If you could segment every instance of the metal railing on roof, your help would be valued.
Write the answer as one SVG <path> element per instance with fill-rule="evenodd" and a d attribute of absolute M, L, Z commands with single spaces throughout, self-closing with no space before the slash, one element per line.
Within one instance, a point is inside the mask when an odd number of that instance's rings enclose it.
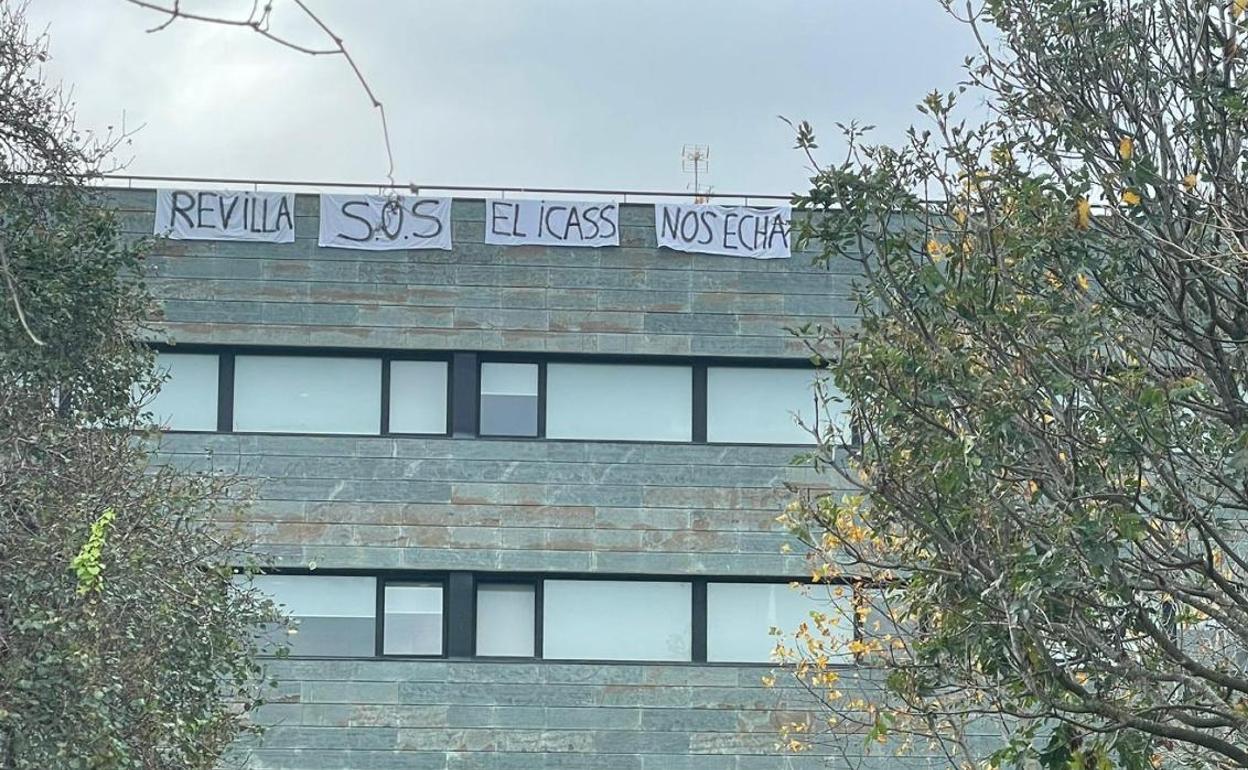
<path fill-rule="evenodd" d="M 275 179 L 245 179 L 221 177 L 172 176 L 129 174 L 106 174 L 95 178 L 107 186 L 131 188 L 150 184 L 203 185 L 218 185 L 236 189 L 252 189 L 273 188 L 315 191 L 321 189 L 350 190 L 405 191 L 420 195 L 448 193 L 456 197 L 495 197 L 545 195 L 565 197 L 585 196 L 608 198 L 622 202 L 644 202 L 679 198 L 694 199 L 694 193 L 687 191 L 660 191 L 471 185 L 403 184 L 352 182 L 319 182 Z M 717 201 L 740 201 L 747 205 L 754 201 L 774 203 L 788 201 L 789 195 L 707 192 L 696 197 Z"/>

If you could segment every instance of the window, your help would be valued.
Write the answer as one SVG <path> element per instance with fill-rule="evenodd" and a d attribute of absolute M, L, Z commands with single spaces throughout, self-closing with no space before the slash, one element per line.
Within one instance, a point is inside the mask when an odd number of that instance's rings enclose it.
<path fill-rule="evenodd" d="M 879 639 L 885 636 L 896 638 L 913 637 L 917 629 L 912 620 L 906 617 L 907 603 L 904 598 L 904 593 L 897 587 L 889 589 L 868 588 L 860 591 L 861 603 L 860 617 L 861 625 L 861 635 L 863 639 Z"/>
<path fill-rule="evenodd" d="M 442 434 L 447 433 L 447 363 L 443 361 L 395 361 L 390 362 L 390 388 L 389 429 L 391 433 Z"/>
<path fill-rule="evenodd" d="M 692 369 L 687 366 L 588 364 L 552 364 L 547 367 L 546 435 L 551 438 L 617 440 L 689 441 L 692 437 Z"/>
<path fill-rule="evenodd" d="M 389 655 L 441 655 L 443 647 L 443 586 L 439 583 L 389 583 L 385 586 L 384 607 L 384 634 L 383 653 Z"/>
<path fill-rule="evenodd" d="M 253 578 L 253 585 L 267 595 L 297 622 L 285 641 L 293 655 L 362 657 L 374 655 L 375 636 L 376 579 L 371 577 L 314 576 L 306 575 L 260 575 Z"/>
<path fill-rule="evenodd" d="M 536 609 L 535 588 L 532 584 L 506 583 L 483 583 L 478 585 L 476 596 L 476 655 L 483 656 L 533 657 L 535 653 L 535 613 Z"/>
<path fill-rule="evenodd" d="M 843 632 L 842 649 L 854 636 L 852 592 L 849 587 L 839 587 L 844 596 L 836 599 L 837 586 L 811 586 L 808 594 L 785 583 L 728 583 L 712 582 L 707 584 L 707 660 L 714 662 L 769 662 L 772 652 L 780 638 L 769 633 L 772 628 L 778 628 L 789 640 L 801 622 L 809 622 L 811 610 L 827 615 L 829 626 Z M 853 659 L 846 649 L 845 662 Z"/>
<path fill-rule="evenodd" d="M 738 664 L 769 663 L 778 641 L 791 646 L 794 632 L 815 613 L 822 614 L 835 643 L 828 646 L 836 663 L 855 663 L 849 644 L 854 638 L 905 637 L 911 633 L 910 623 L 889 622 L 880 608 L 866 603 L 856 606 L 853 586 L 815 584 L 798 589 L 786 582 L 727 582 L 716 579 L 693 580 L 655 576 L 643 579 L 576 577 L 495 572 L 393 573 L 387 570 L 366 576 L 303 575 L 262 575 L 254 578 L 254 587 L 271 597 L 294 620 L 293 633 L 272 638 L 298 656 L 371 658 L 376 656 L 519 658 L 558 660 L 717 662 Z M 879 602 L 882 591 L 861 588 L 857 596 Z M 705 602 L 694 602 L 695 588 L 705 588 Z"/>
<path fill-rule="evenodd" d="M 794 420 L 797 415 L 807 427 L 813 425 L 818 415 L 826 425 L 829 419 L 840 425 L 841 405 L 833 401 L 821 408 L 822 414 L 816 413 L 814 384 L 817 377 L 827 375 L 811 368 L 709 367 L 707 371 L 707 439 L 711 442 L 802 444 L 814 443 L 814 438 Z"/>
<path fill-rule="evenodd" d="M 172 430 L 214 431 L 220 423 L 225 430 L 243 432 L 379 435 L 383 429 L 394 435 L 529 437 L 599 441 L 694 442 L 795 445 L 813 443 L 813 437 L 794 418 L 848 440 L 848 411 L 834 387 L 825 385 L 828 402 L 816 405 L 816 382 L 828 383 L 828 372 L 810 367 L 753 365 L 725 366 L 688 363 L 547 362 L 539 355 L 526 362 L 484 361 L 474 352 L 420 354 L 404 351 L 370 357 L 345 352 L 331 356 L 299 352 L 277 355 L 227 350 L 226 354 L 162 352 L 157 355 L 157 369 L 170 375 L 161 393 L 152 396 L 147 411 Z M 217 396 L 217 381 L 226 373 L 226 389 Z M 452 376 L 452 357 L 461 376 Z M 411 360 L 414 355 L 427 355 L 430 360 Z"/>
<path fill-rule="evenodd" d="M 154 423 L 170 430 L 201 431 L 215 431 L 217 427 L 218 385 L 218 356 L 214 354 L 192 354 L 159 352 L 155 358 L 156 375 L 166 378 L 158 392 L 143 406 L 143 410 L 151 415 Z"/>
<path fill-rule="evenodd" d="M 364 358 L 305 356 L 266 356 L 238 355 L 235 362 L 234 429 L 241 431 L 339 433 L 344 434 L 377 434 L 380 430 L 381 360 Z"/>
<path fill-rule="evenodd" d="M 687 582 L 663 582 L 588 580 L 545 580 L 543 590 L 543 657 L 547 659 L 579 659 L 685 661 L 691 660 L 692 600 L 691 584 Z"/>
<path fill-rule="evenodd" d="M 519 436 L 534 437 L 538 435 L 538 410 L 539 368 L 537 364 L 515 363 L 483 363 L 481 367 L 480 386 L 480 434 L 492 436 Z"/>

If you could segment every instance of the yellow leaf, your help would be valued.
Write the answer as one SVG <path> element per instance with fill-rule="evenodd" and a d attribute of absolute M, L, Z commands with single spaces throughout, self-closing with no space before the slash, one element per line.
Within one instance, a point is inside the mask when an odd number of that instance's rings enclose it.
<path fill-rule="evenodd" d="M 1080 197 L 1076 203 L 1076 224 L 1077 228 L 1086 230 L 1090 227 L 1091 219 L 1091 210 L 1090 203 L 1086 198 Z"/>
<path fill-rule="evenodd" d="M 1028 480 L 1028 488 L 1030 495 L 1034 496 L 1038 492 L 1040 488 L 1038 483 L 1033 480 Z"/>
<path fill-rule="evenodd" d="M 934 262 L 938 262 L 942 260 L 944 256 L 944 248 L 939 242 L 934 239 L 929 239 L 926 245 L 926 250 L 928 255 Z"/>
<path fill-rule="evenodd" d="M 1134 146 L 1134 142 L 1132 138 L 1124 135 L 1120 140 L 1118 148 L 1118 153 L 1121 160 L 1128 161 L 1132 158 Z"/>
<path fill-rule="evenodd" d="M 1132 190 L 1125 190 L 1122 194 L 1122 201 L 1129 206 L 1134 206 L 1139 204 L 1142 200 L 1139 194 Z"/>
<path fill-rule="evenodd" d="M 1194 172 L 1185 176 L 1183 180 L 1184 187 L 1188 192 L 1194 189 L 1198 181 L 1198 177 Z M 1248 0 L 1243 0 L 1243 2 L 1248 3 Z"/>
<path fill-rule="evenodd" d="M 1233 0 L 1231 11 L 1232 18 L 1238 20 L 1243 14 L 1245 10 L 1248 10 L 1248 0 Z"/>
<path fill-rule="evenodd" d="M 1089 288 L 1089 281 L 1087 277 L 1081 273 L 1076 275 L 1075 282 L 1082 291 L 1087 292 Z"/>

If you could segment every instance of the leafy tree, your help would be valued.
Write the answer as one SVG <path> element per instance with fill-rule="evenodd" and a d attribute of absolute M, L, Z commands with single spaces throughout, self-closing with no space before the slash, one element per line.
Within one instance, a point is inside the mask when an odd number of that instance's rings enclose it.
<path fill-rule="evenodd" d="M 802 235 L 820 244 L 824 261 L 855 267 L 861 319 L 854 328 L 810 327 L 801 330 L 851 406 L 856 440 L 825 434 L 817 462 L 855 486 L 850 496 L 809 496 L 794 504 L 785 518 L 810 547 L 813 575 L 849 581 L 873 605 L 859 613 L 864 634 L 852 650 L 865 665 L 852 687 L 828 662 L 834 643 L 818 620 L 800 633 L 798 674 L 828 705 L 826 722 L 792 727 L 806 741 L 853 734 L 902 752 L 942 752 L 956 766 L 1093 767 L 1248 767 L 1248 260 L 1248 3 L 1244 0 L 984 0 L 959 10 L 981 48 L 954 93 L 933 93 L 920 108 L 932 121 L 897 147 L 869 146 L 856 126 L 846 128 L 850 150 L 843 162 L 819 167 L 798 204 L 813 214 Z M 981 126 L 961 122 L 957 100 L 985 96 L 992 114 Z M 797 145 L 817 158 L 814 132 L 801 124 Z"/>
<path fill-rule="evenodd" d="M 229 520 L 224 481 L 151 465 L 132 389 L 149 394 L 158 384 L 150 353 L 136 342 L 152 307 L 141 280 L 141 246 L 122 239 L 116 220 L 85 184 L 114 144 L 78 134 L 60 93 L 40 80 L 37 69 L 46 56 L 42 41 L 28 34 L 18 7 L 0 1 L 0 548 L 0 768 L 110 770 L 211 768 L 245 725 L 245 715 L 258 701 L 262 683 L 255 656 L 255 624 L 273 618 L 270 605 L 234 583 L 228 564 L 239 558 L 239 545 L 220 524 Z"/>

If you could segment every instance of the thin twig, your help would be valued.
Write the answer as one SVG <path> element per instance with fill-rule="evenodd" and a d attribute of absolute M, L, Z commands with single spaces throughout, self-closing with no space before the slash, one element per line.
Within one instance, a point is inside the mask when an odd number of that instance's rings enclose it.
<path fill-rule="evenodd" d="M 15 308 L 18 319 L 29 338 L 38 346 L 45 346 L 45 342 L 40 339 L 32 330 L 26 318 L 17 289 L 16 283 L 12 274 L 3 242 L 0 242 L 0 270 L 3 274 L 7 287 Z"/>

